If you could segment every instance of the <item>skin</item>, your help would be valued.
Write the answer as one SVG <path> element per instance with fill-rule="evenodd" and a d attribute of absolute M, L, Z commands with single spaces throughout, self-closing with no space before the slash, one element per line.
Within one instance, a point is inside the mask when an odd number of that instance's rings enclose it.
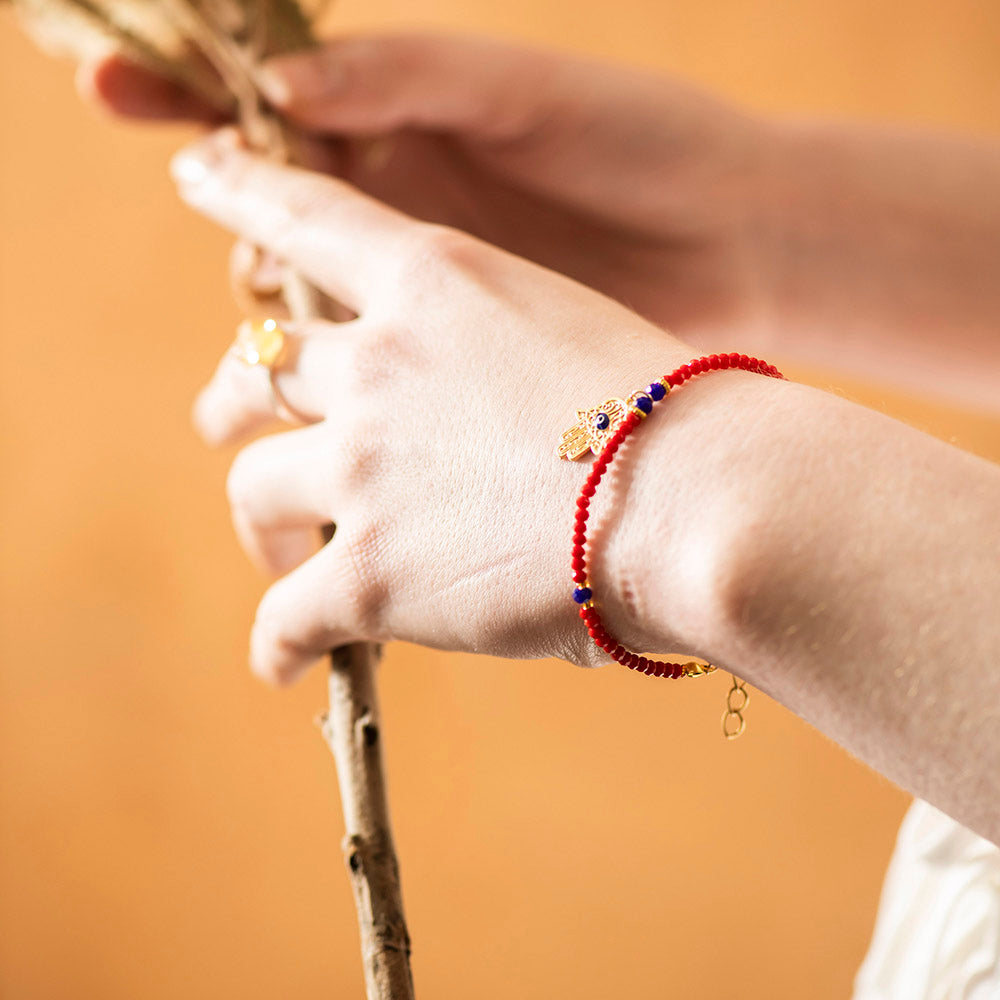
<path fill-rule="evenodd" d="M 767 341 L 818 360 L 837 349 L 865 364 L 881 356 L 926 379 L 949 357 L 934 383 L 992 404 L 998 304 L 985 262 L 1000 243 L 993 147 L 929 137 L 875 137 L 841 126 L 762 125 L 672 84 L 592 68 L 567 59 L 522 88 L 509 60 L 541 58 L 485 43 L 467 59 L 463 42 L 410 40 L 336 42 L 328 53 L 273 67 L 273 94 L 299 122 L 336 133 L 334 169 L 354 182 L 265 163 L 225 132 L 187 151 L 174 163 L 181 195 L 191 206 L 304 274 L 357 315 L 351 322 L 290 325 L 296 351 L 276 376 L 282 394 L 310 425 L 254 442 L 240 453 L 229 480 L 234 519 L 245 549 L 280 578 L 265 595 L 251 636 L 251 664 L 262 677 L 292 681 L 329 647 L 351 641 L 397 639 L 509 657 L 557 656 L 585 666 L 601 663 L 569 602 L 568 539 L 583 467 L 555 460 L 553 445 L 578 408 L 639 387 L 702 352 Z M 995 739 L 1000 638 L 993 623 L 1000 598 L 1000 469 L 896 422 L 812 388 L 726 371 L 688 384 L 658 407 L 619 455 L 601 489 L 591 532 L 595 586 L 608 628 L 633 648 L 696 654 L 749 679 L 896 782 L 999 843 L 1000 742 Z M 198 402 L 197 424 L 212 443 L 242 438 L 274 419 L 263 379 L 227 357 Z M 365 166 L 357 136 L 395 136 L 389 163 Z M 656 320 L 675 315 L 680 340 L 608 297 L 626 298 Z M 114 70 L 107 64 L 89 79 L 112 107 Z M 364 88 L 354 59 L 384 61 Z M 317 527 L 336 522 L 335 540 L 316 552 Z M 463 223 L 539 264 L 459 230 Z M 340 90 L 325 85 L 335 62 Z"/>
<path fill-rule="evenodd" d="M 452 226 L 584 282 L 704 350 L 770 355 L 889 382 L 995 413 L 1000 407 L 994 374 L 1000 366 L 1000 287 L 994 263 L 1000 236 L 1000 144 L 994 141 L 896 127 L 764 118 L 726 103 L 684 81 L 472 36 L 401 35 L 338 38 L 314 53 L 271 60 L 262 81 L 273 102 L 301 129 L 307 162 L 420 219 Z M 214 113 L 140 70 L 112 57 L 82 71 L 82 90 L 118 114 L 210 120 Z M 274 312 L 275 268 L 255 274 L 256 259 L 244 250 L 236 255 L 236 285 L 246 306 L 248 284 Z"/>

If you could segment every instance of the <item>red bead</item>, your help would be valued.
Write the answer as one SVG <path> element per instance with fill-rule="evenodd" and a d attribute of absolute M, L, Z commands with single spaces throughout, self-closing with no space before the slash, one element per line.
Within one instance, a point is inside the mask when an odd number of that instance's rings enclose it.
<path fill-rule="evenodd" d="M 690 365 L 684 365 L 680 367 L 679 371 L 685 381 L 692 376 L 692 371 Z"/>
<path fill-rule="evenodd" d="M 690 367 L 693 374 L 701 374 L 705 369 L 703 363 L 703 359 L 699 358 L 690 363 Z"/>
<path fill-rule="evenodd" d="M 574 546 L 583 546 L 586 541 L 586 535 L 584 531 L 576 531 L 573 536 L 573 542 Z"/>
<path fill-rule="evenodd" d="M 584 584 L 588 578 L 585 570 L 574 567 L 573 582 L 580 584 Z"/>
<path fill-rule="evenodd" d="M 720 355 L 719 368 L 723 370 L 730 368 L 729 355 L 724 354 Z"/>
<path fill-rule="evenodd" d="M 740 355 L 734 352 L 728 355 L 730 363 L 730 367 L 738 367 Z"/>
<path fill-rule="evenodd" d="M 644 672 L 650 661 L 645 657 L 639 655 L 637 659 L 636 669 L 642 672 Z"/>
<path fill-rule="evenodd" d="M 750 360 L 749 356 L 745 355 L 740 355 L 739 362 L 739 366 L 744 369 L 748 368 Z"/>
<path fill-rule="evenodd" d="M 587 482 L 581 490 L 581 498 L 589 498 L 593 496 L 596 491 L 593 483 L 588 480 Z"/>
<path fill-rule="evenodd" d="M 613 659 L 620 662 L 623 656 L 626 652 L 624 648 L 620 645 L 616 645 L 611 654 Z"/>
<path fill-rule="evenodd" d="M 661 661 L 656 661 L 655 664 L 654 676 L 659 677 L 664 677 L 665 668 L 665 664 Z"/>
<path fill-rule="evenodd" d="M 683 672 L 683 666 L 680 664 L 672 664 L 671 677 L 673 679 L 678 679 L 682 676 Z"/>
<path fill-rule="evenodd" d="M 717 370 L 720 363 L 719 354 L 713 354 L 708 357 L 709 368 L 713 370 Z"/>
<path fill-rule="evenodd" d="M 577 499 L 576 505 L 579 510 L 586 512 L 589 506 L 590 501 L 588 496 L 582 496 Z"/>
<path fill-rule="evenodd" d="M 585 553 L 583 545 L 575 545 L 572 550 L 572 554 L 574 558 L 582 557 Z"/>

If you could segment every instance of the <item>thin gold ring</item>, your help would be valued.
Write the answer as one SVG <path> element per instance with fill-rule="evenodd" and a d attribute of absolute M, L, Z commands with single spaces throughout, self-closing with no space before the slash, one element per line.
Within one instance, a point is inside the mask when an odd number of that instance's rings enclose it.
<path fill-rule="evenodd" d="M 303 424 L 309 422 L 290 406 L 277 385 L 275 375 L 289 355 L 289 334 L 276 320 L 270 318 L 261 320 L 246 320 L 239 325 L 230 353 L 241 362 L 251 367 L 259 367 L 265 370 L 269 395 L 273 412 L 281 420 L 288 423 Z"/>

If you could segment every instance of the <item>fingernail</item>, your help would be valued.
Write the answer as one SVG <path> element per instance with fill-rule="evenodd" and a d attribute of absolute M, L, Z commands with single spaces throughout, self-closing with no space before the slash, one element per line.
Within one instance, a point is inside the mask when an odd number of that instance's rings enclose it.
<path fill-rule="evenodd" d="M 201 153 L 193 150 L 185 150 L 175 155 L 170 164 L 170 170 L 175 182 L 184 187 L 192 187 L 200 185 L 207 177 L 210 171 L 210 165 Z"/>
<path fill-rule="evenodd" d="M 174 156 L 170 165 L 171 173 L 177 183 L 183 187 L 191 188 L 202 184 L 228 153 L 239 147 L 240 139 L 236 129 L 223 129 L 204 139 L 187 147 Z"/>
<path fill-rule="evenodd" d="M 272 104 L 278 107 L 285 107 L 292 100 L 292 92 L 284 76 L 278 67 L 269 64 L 259 69 L 257 76 L 257 84 L 266 99 Z"/>
<path fill-rule="evenodd" d="M 315 53 L 292 55 L 272 58 L 259 70 L 258 83 L 268 100 L 277 106 L 284 107 L 296 101 L 312 100 L 318 97 L 328 98 L 336 95 L 346 84 L 346 74 L 341 61 L 334 61 L 329 52 L 320 51 Z"/>

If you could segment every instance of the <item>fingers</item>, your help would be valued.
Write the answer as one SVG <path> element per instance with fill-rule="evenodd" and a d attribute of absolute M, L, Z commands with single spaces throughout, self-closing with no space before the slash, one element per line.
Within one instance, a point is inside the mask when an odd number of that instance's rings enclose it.
<path fill-rule="evenodd" d="M 288 314 L 283 294 L 284 269 L 279 261 L 243 240 L 235 242 L 230 258 L 230 284 L 238 307 L 249 316 L 264 316 L 276 319 L 285 318 Z"/>
<path fill-rule="evenodd" d="M 406 127 L 471 133 L 481 138 L 507 138 L 522 133 L 537 112 L 542 81 L 550 75 L 553 61 L 543 53 L 484 38 L 429 35 L 339 39 L 318 50 L 271 59 L 265 68 L 260 81 L 270 100 L 290 118 L 310 129 L 361 135 L 380 134 Z"/>
<path fill-rule="evenodd" d="M 230 470 L 227 486 L 233 521 L 241 546 L 254 563 L 265 572 L 275 575 L 286 573 L 312 555 L 319 548 L 322 527 L 332 522 L 331 507 L 336 495 L 330 487 L 332 477 L 327 431 L 321 424 L 257 440 L 239 453 Z"/>
<path fill-rule="evenodd" d="M 224 111 L 195 96 L 190 90 L 116 54 L 110 54 L 95 62 L 83 64 L 77 72 L 77 87 L 82 97 L 99 104 L 117 115 L 154 120 L 182 120 L 218 124 L 226 117 Z"/>
<path fill-rule="evenodd" d="M 328 324 L 315 322 L 308 324 L 282 324 L 286 334 L 286 352 L 272 375 L 264 365 L 248 365 L 229 352 L 222 358 L 214 375 L 196 400 L 193 417 L 196 428 L 209 444 L 219 445 L 236 441 L 277 421 L 275 393 L 280 394 L 280 401 L 306 423 L 321 420 L 330 405 L 329 386 L 336 383 L 335 374 L 339 367 L 337 339 L 329 335 Z"/>
<path fill-rule="evenodd" d="M 340 572 L 342 563 L 337 537 L 315 555 L 272 586 L 262 599 L 251 634 L 250 667 L 256 675 L 275 684 L 287 684 L 294 681 L 327 651 L 357 639 L 343 624 L 350 617 L 343 612 L 354 604 L 354 599 Z"/>
<path fill-rule="evenodd" d="M 344 304 L 358 312 L 392 280 L 387 265 L 393 249 L 419 226 L 413 220 L 362 194 L 342 181 L 271 162 L 240 149 L 235 135 L 227 130 L 184 150 L 172 163 L 181 196 L 192 206 L 242 238 L 276 255 Z"/>

